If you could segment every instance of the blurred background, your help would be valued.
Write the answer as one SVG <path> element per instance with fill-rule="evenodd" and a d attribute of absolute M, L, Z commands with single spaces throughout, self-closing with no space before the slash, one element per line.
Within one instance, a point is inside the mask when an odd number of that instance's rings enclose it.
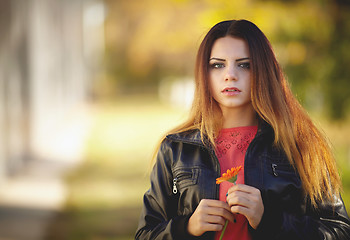
<path fill-rule="evenodd" d="M 133 239 L 141 208 L 143 194 L 148 188 L 152 154 L 157 143 L 165 132 L 185 119 L 192 100 L 193 86 L 193 71 L 196 52 L 200 42 L 211 26 L 222 20 L 244 18 L 255 22 L 268 37 L 297 97 L 318 125 L 328 136 L 333 145 L 344 187 L 342 195 L 349 211 L 350 207 L 350 87 L 350 2 L 346 0 L 263 0 L 217 1 L 199 0 L 0 0 L 0 240 L 78 239 L 99 240 L 115 239 L 120 240 Z"/>

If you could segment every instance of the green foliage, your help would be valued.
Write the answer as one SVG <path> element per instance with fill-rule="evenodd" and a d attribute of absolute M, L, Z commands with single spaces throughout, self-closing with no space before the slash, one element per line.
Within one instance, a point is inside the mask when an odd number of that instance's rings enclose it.
<path fill-rule="evenodd" d="M 162 79 L 169 76 L 193 76 L 193 72 L 196 52 L 202 37 L 217 22 L 228 19 L 239 19 L 243 18 L 253 21 L 258 25 L 271 41 L 281 64 L 284 68 L 294 91 L 305 107 L 314 111 L 323 111 L 338 120 L 345 117 L 350 97 L 350 88 L 345 87 L 350 76 L 350 68 L 346 67 L 350 60 L 350 2 L 346 1 L 317 0 L 311 1 L 267 1 L 249 0 L 233 1 L 219 0 L 215 1 L 201 0 L 196 1 L 184 0 L 146 0 L 140 1 L 118 0 L 105 0 L 108 10 L 106 22 L 106 74 L 108 79 L 112 79 L 120 93 L 147 86 L 156 87 L 158 82 Z"/>

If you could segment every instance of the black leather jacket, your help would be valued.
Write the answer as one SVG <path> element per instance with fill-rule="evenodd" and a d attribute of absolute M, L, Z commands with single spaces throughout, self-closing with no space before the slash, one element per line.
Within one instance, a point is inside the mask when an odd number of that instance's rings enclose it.
<path fill-rule="evenodd" d="M 264 213 L 260 223 L 256 230 L 249 228 L 254 239 L 350 239 L 350 221 L 341 198 L 337 198 L 335 202 L 319 204 L 319 208 L 315 210 L 311 207 L 310 203 L 303 193 L 300 178 L 288 161 L 284 153 L 273 147 L 273 130 L 266 125 L 260 126 L 257 134 L 247 149 L 244 168 L 245 184 L 258 188 L 261 192 L 264 208 Z M 220 166 L 213 149 L 204 146 L 201 140 L 199 131 L 189 131 L 177 134 L 168 135 L 162 143 L 160 147 L 155 165 L 151 174 L 151 186 L 144 196 L 143 208 L 135 238 L 140 240 L 151 239 L 214 239 L 214 232 L 208 232 L 199 237 L 191 237 L 186 230 L 188 220 L 198 205 L 201 199 L 218 199 L 219 193 L 219 188 L 215 181 L 220 175 Z"/>

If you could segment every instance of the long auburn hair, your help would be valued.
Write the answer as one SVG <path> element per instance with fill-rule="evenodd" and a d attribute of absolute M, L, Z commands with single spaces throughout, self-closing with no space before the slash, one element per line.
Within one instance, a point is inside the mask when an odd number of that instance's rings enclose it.
<path fill-rule="evenodd" d="M 251 96 L 252 104 L 259 117 L 270 125 L 274 132 L 274 145 L 284 151 L 290 162 L 297 170 L 300 176 L 305 193 L 309 196 L 313 206 L 317 208 L 316 202 L 335 199 L 333 195 L 338 195 L 341 188 L 341 183 L 336 164 L 330 145 L 327 140 L 314 124 L 292 93 L 274 54 L 270 43 L 262 31 L 252 22 L 245 20 L 232 20 L 221 22 L 212 27 L 201 43 L 197 55 L 195 70 L 195 92 L 191 112 L 187 121 L 169 132 L 173 133 L 196 129 L 200 130 L 203 143 L 205 136 L 214 147 L 215 139 L 222 126 L 222 113 L 217 103 L 213 98 L 209 86 L 209 60 L 213 44 L 219 38 L 230 36 L 245 40 L 249 46 L 251 77 Z"/>

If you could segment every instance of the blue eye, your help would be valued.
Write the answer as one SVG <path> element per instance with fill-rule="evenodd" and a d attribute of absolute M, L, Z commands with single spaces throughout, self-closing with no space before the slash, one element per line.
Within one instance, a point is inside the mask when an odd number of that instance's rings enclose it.
<path fill-rule="evenodd" d="M 209 65 L 211 66 L 209 67 L 216 69 L 222 68 L 226 66 L 222 63 L 213 63 Z"/>
<path fill-rule="evenodd" d="M 240 63 L 239 62 L 238 67 L 246 69 L 250 69 L 250 63 L 248 62 L 243 62 L 245 63 Z"/>

